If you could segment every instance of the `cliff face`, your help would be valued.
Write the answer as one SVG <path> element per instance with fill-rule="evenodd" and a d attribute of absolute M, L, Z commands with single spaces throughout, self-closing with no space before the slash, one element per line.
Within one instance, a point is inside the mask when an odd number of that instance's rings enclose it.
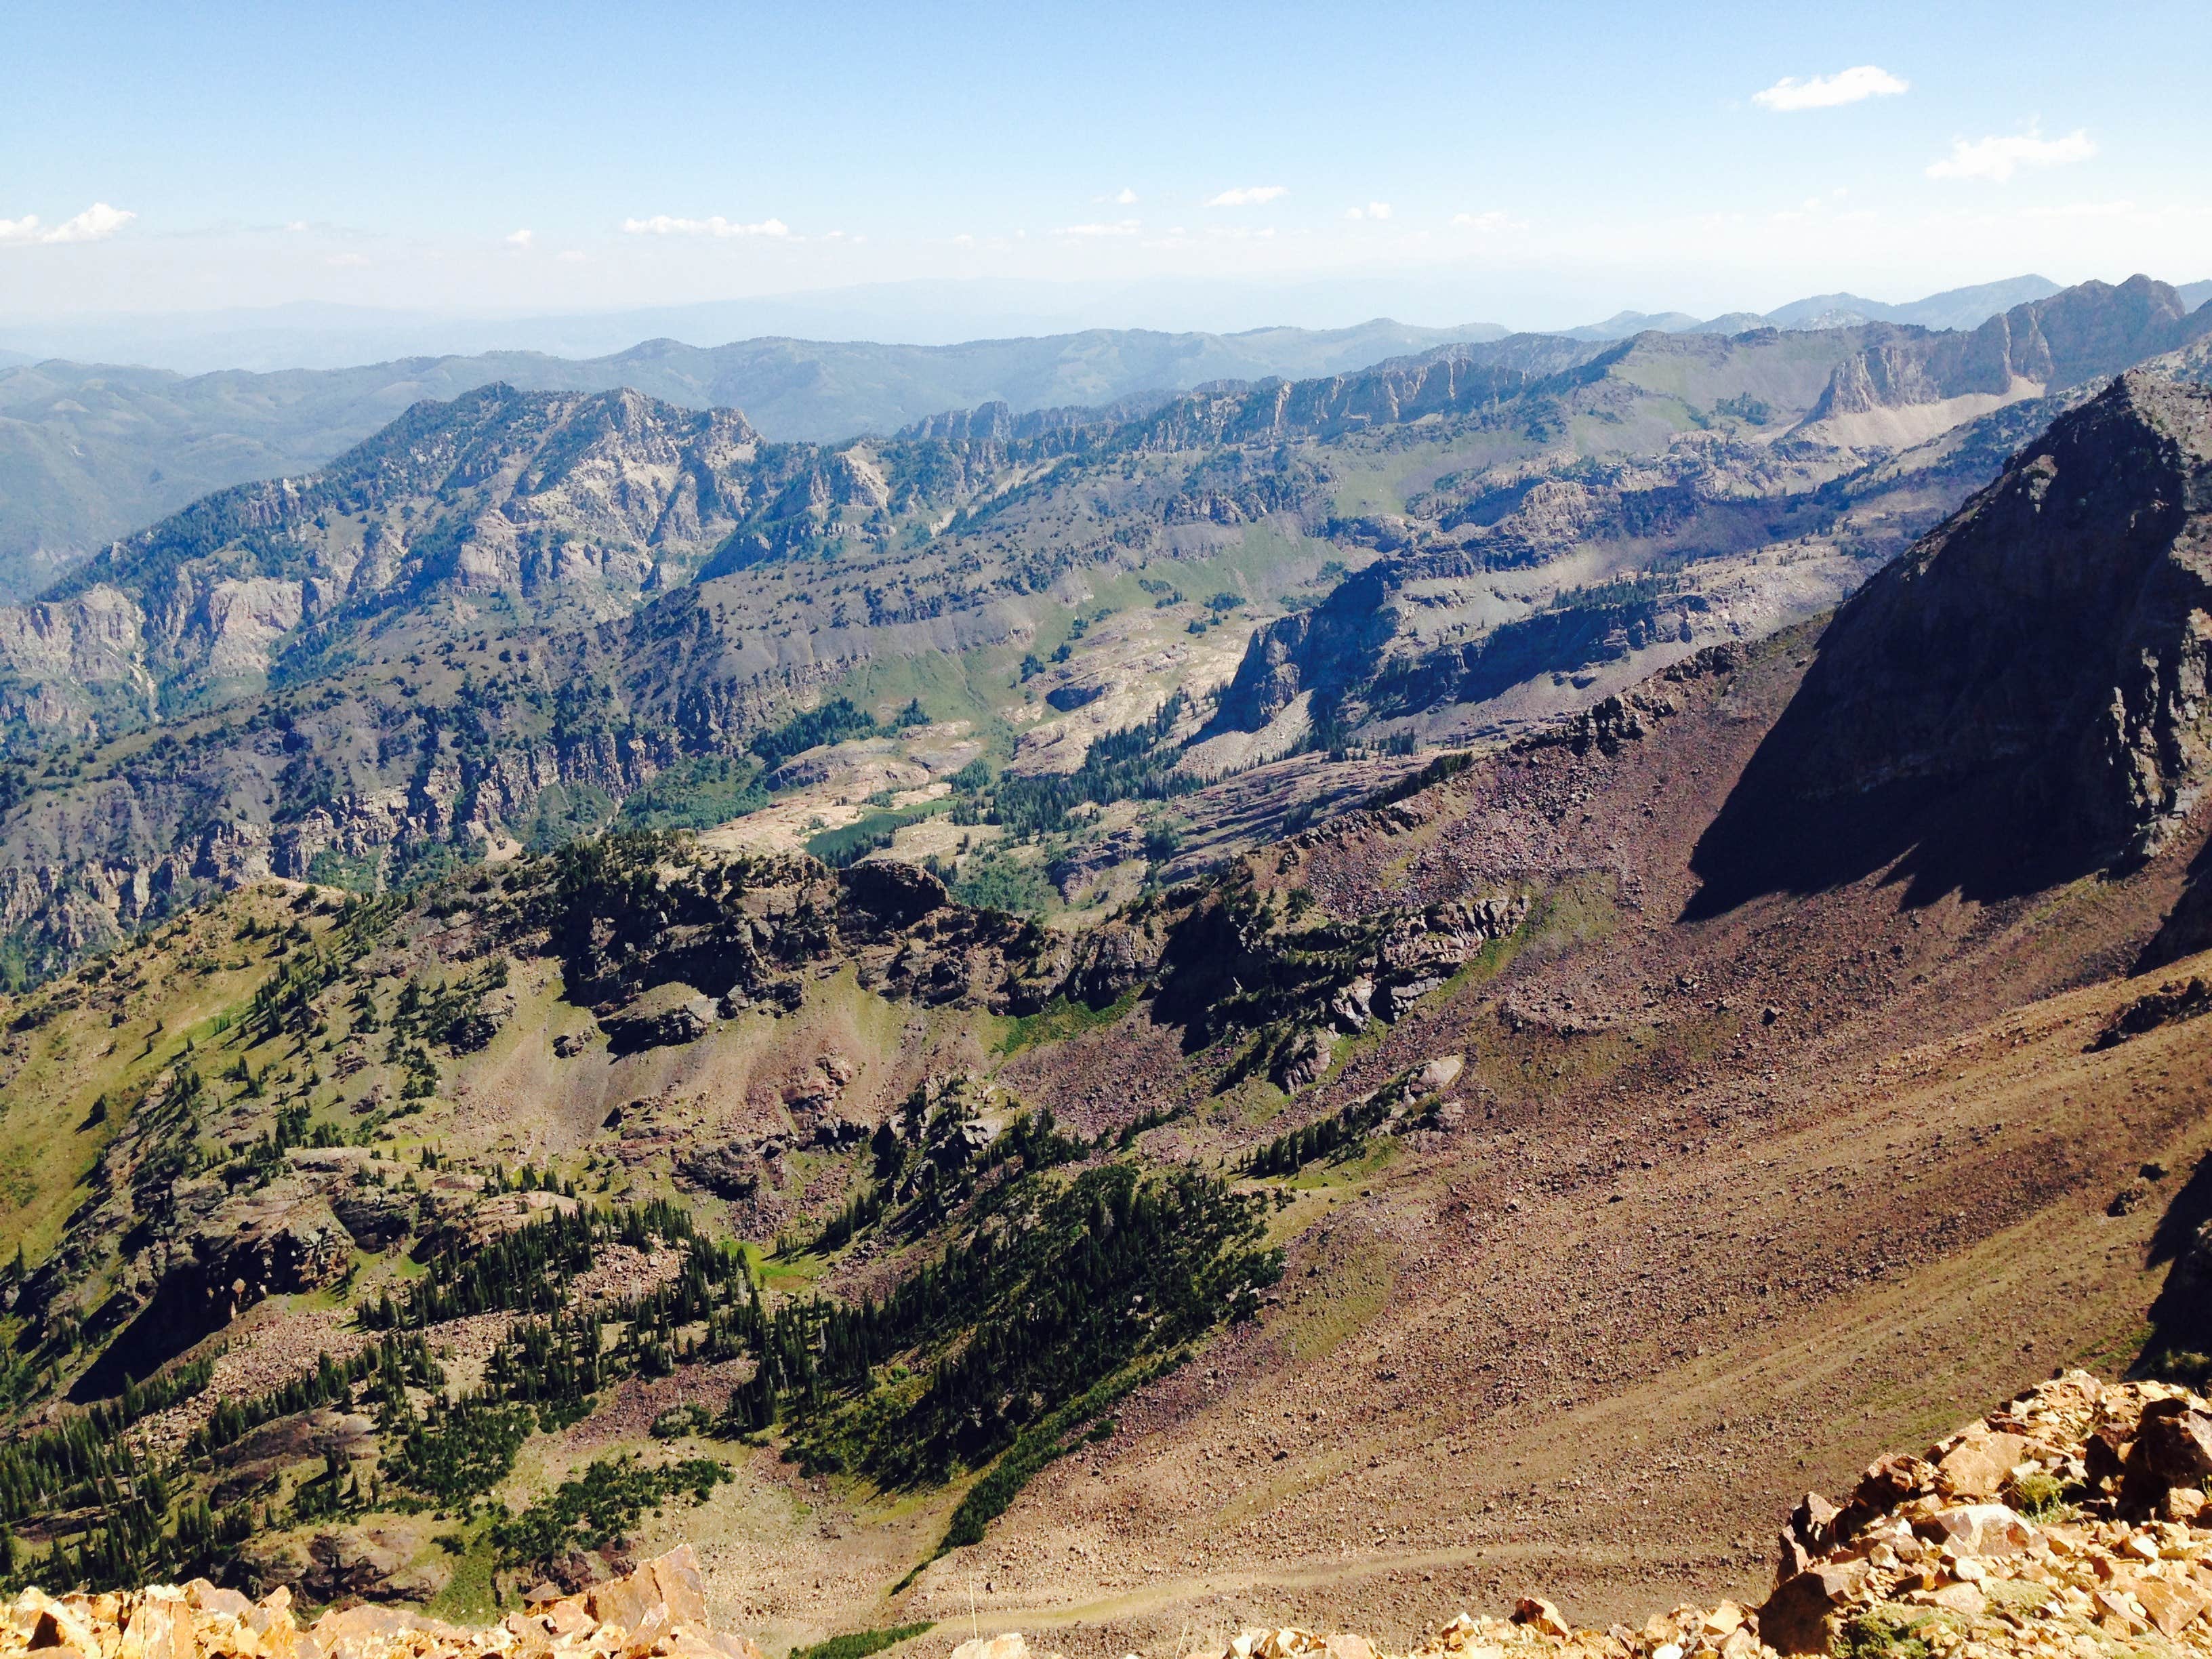
<path fill-rule="evenodd" d="M 446 592 L 482 602 L 499 595 L 585 617 L 623 612 L 648 588 L 688 576 L 757 502 L 759 440 L 738 413 L 679 411 L 629 392 L 587 397 L 526 394 L 494 385 L 442 405 L 422 405 L 319 473 L 223 490 L 112 548 L 33 605 L 0 611 L 0 719 L 45 734 L 112 731 L 263 683 L 290 657 L 328 649 L 393 608 Z"/>
<path fill-rule="evenodd" d="M 2172 286 L 2138 274 L 2117 287 L 2093 281 L 2014 307 L 1967 332 L 1906 334 L 1881 342 L 1837 365 L 1826 391 L 1802 425 L 1808 434 L 1863 441 L 1848 435 L 1877 429 L 1842 417 L 1936 406 L 1959 399 L 2011 399 L 2064 390 L 2118 372 L 2212 333 L 2212 307 L 2192 309 Z"/>
<path fill-rule="evenodd" d="M 2130 373 L 2021 452 L 1997 481 L 1861 591 L 1828 627 L 1800 694 L 1765 745 L 1704 857 L 1717 875 L 1738 857 L 1788 881 L 1821 879 L 1808 859 L 1816 842 L 1846 864 L 1872 868 L 1915 846 L 1927 868 L 1985 883 L 2124 865 L 2154 854 L 2184 823 L 2212 774 L 2212 704 L 2207 704 L 2208 644 L 2212 644 L 2212 391 Z M 1811 836 L 1764 854 L 1750 844 L 1751 825 L 1778 813 Z"/>

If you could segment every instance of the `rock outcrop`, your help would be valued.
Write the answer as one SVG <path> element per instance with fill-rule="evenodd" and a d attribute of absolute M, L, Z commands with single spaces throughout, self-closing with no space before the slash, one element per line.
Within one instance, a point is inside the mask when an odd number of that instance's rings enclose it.
<path fill-rule="evenodd" d="M 1888 1456 L 1872 1466 L 1841 1505 L 1808 1492 L 1784 1528 L 1777 1585 L 1761 1606 L 1679 1607 L 1637 1626 L 1578 1630 L 1549 1601 L 1523 1598 L 1510 1619 L 1458 1617 L 1412 1651 L 1425 1659 L 1763 1659 L 1772 1655 L 1835 1653 L 1905 1659 L 1999 1659 L 2000 1656 L 2212 1654 L 2212 1407 L 2196 1395 L 2157 1382 L 2107 1386 L 2080 1370 L 2053 1378 L 1917 1456 Z M 1240 1634 L 1217 1659 L 1370 1659 L 1376 1650 L 1359 1636 L 1258 1628 Z"/>
<path fill-rule="evenodd" d="M 1970 331 L 1915 332 L 1882 339 L 1836 366 L 1826 392 L 1799 428 L 1799 434 L 1847 443 L 1893 440 L 1899 434 L 1927 435 L 1912 424 L 1869 421 L 1868 416 L 1930 409 L 1978 398 L 1993 404 L 2053 392 L 2106 377 L 2212 333 L 2212 307 L 2191 308 L 2174 288 L 2139 274 L 2117 287 L 2094 281 L 2010 308 Z"/>
<path fill-rule="evenodd" d="M 2206 691 L 2212 644 L 2212 390 L 2135 372 L 2124 376 L 2019 453 L 1996 483 L 1846 602 L 1820 637 L 1818 657 L 1698 856 L 1698 870 L 1726 888 L 1762 879 L 1798 887 L 1865 873 L 1916 848 L 1916 875 L 1990 890 L 2126 865 L 2156 853 L 2187 816 L 2212 776 L 2212 706 Z"/>
<path fill-rule="evenodd" d="M 38 1653 L 45 1659 L 523 1659 L 572 1653 L 602 1659 L 762 1659 L 751 1641 L 714 1631 L 708 1617 L 704 1584 L 690 1545 L 572 1596 L 544 1584 L 526 1596 L 526 1607 L 494 1628 L 465 1629 L 410 1612 L 373 1604 L 334 1607 L 302 1628 L 295 1614 L 292 1590 L 282 1584 L 258 1602 L 204 1580 L 122 1593 L 49 1595 L 35 1588 L 21 1592 L 0 1617 L 0 1656 Z M 334 1544 L 316 1558 L 331 1589 L 343 1595 L 363 1571 L 379 1571 L 374 1547 L 351 1554 Z"/>

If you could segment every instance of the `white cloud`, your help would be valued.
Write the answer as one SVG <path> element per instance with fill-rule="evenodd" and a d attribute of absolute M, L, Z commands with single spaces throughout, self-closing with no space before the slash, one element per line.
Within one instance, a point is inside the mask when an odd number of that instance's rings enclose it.
<path fill-rule="evenodd" d="M 1347 209 L 1345 216 L 1346 219 L 1354 221 L 1367 220 L 1386 221 L 1391 218 L 1393 210 L 1389 203 L 1370 202 L 1364 207 L 1356 206 Z"/>
<path fill-rule="evenodd" d="M 106 240 L 137 216 L 132 212 L 116 209 L 106 204 L 95 202 L 91 207 L 46 234 L 40 239 L 50 243 L 88 242 Z"/>
<path fill-rule="evenodd" d="M 1528 228 L 1526 222 L 1515 220 L 1501 210 L 1492 210 L 1480 213 L 1460 212 L 1454 215 L 1450 222 L 1453 226 L 1487 234 L 1508 230 L 1522 230 Z"/>
<path fill-rule="evenodd" d="M 1109 195 L 1096 196 L 1091 198 L 1094 204 L 1111 204 L 1127 206 L 1134 204 L 1139 199 L 1133 189 L 1126 186 Z"/>
<path fill-rule="evenodd" d="M 580 251 L 574 249 L 568 249 L 562 252 L 556 257 L 561 263 L 579 264 L 588 262 L 588 256 Z"/>
<path fill-rule="evenodd" d="M 1289 194 L 1288 188 L 1279 185 L 1231 188 L 1224 191 L 1206 200 L 1204 205 L 1210 207 L 1238 207 L 1263 204 L 1278 199 Z"/>
<path fill-rule="evenodd" d="M 116 209 L 106 204 L 96 202 L 91 207 L 58 225 L 48 228 L 34 214 L 17 220 L 0 220 L 0 244 L 65 244 L 105 240 L 137 216 L 133 212 Z"/>
<path fill-rule="evenodd" d="M 368 266 L 371 262 L 367 256 L 358 252 L 349 252 L 326 255 L 323 263 L 330 266 L 338 268 L 357 268 Z"/>
<path fill-rule="evenodd" d="M 289 233 L 303 233 L 308 230 L 310 227 L 307 222 L 301 220 L 296 220 L 287 222 L 283 228 Z"/>
<path fill-rule="evenodd" d="M 1951 155 L 1929 164 L 1925 172 L 1929 178 L 2006 182 L 2021 168 L 2048 167 L 2088 159 L 2098 150 L 2083 129 L 2061 137 L 2045 140 L 2033 128 L 2025 134 L 1990 136 L 1977 141 L 1954 140 Z"/>
<path fill-rule="evenodd" d="M 781 239 L 790 236 L 789 228 L 782 222 L 772 217 L 757 222 L 747 223 L 732 222 L 718 215 L 702 220 L 659 215 L 646 218 L 626 218 L 622 227 L 626 234 L 702 235 L 718 238 L 759 238 Z"/>
<path fill-rule="evenodd" d="M 504 239 L 506 245 L 519 251 L 527 251 L 534 241 L 534 233 L 526 228 L 514 230 Z"/>
<path fill-rule="evenodd" d="M 1769 110 L 1784 112 L 1846 105 L 1875 97 L 1900 95 L 1908 90 L 1910 83 L 1876 66 L 1869 64 L 1848 68 L 1835 74 L 1802 81 L 1787 76 L 1771 87 L 1752 94 L 1752 102 Z"/>
<path fill-rule="evenodd" d="M 1062 236 L 1088 238 L 1115 237 L 1134 235 L 1140 228 L 1140 222 L 1133 217 L 1111 222 L 1082 223 L 1059 228 L 1053 234 Z"/>

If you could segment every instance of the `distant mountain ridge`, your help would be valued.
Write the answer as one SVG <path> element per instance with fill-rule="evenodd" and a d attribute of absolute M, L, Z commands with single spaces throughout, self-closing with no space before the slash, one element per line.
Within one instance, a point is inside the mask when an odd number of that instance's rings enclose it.
<path fill-rule="evenodd" d="M 1796 331 L 1843 327 L 1869 322 L 1887 322 L 1939 330 L 1969 330 L 2016 306 L 2060 293 L 2060 285 L 2041 276 L 2032 274 L 1940 292 L 1917 301 L 1892 304 L 1841 291 L 1795 300 L 1765 313 L 1731 312 L 1705 320 L 1681 311 L 1655 313 L 1624 311 L 1603 321 L 1563 331 L 1571 337 L 1595 340 L 1620 339 L 1641 331 L 1738 333 L 1763 325 Z M 2212 295 L 2212 283 L 2192 285 Z"/>
<path fill-rule="evenodd" d="M 1811 296 L 1764 315 L 1736 312 L 1700 322 L 1682 313 L 1629 313 L 1563 333 L 1510 336 L 1492 324 L 1426 329 L 1380 319 L 1346 330 L 1271 328 L 1226 334 L 1113 329 L 928 346 L 762 337 L 706 348 L 656 337 L 608 356 L 580 359 L 524 351 L 406 358 L 343 369 L 226 370 L 190 377 L 160 369 L 0 359 L 0 604 L 35 593 L 92 551 L 219 488 L 315 471 L 422 399 L 447 400 L 493 381 L 534 391 L 594 392 L 626 386 L 684 408 L 738 408 L 769 441 L 841 441 L 866 432 L 909 431 L 997 405 L 1026 422 L 1066 421 L 1069 410 L 1125 413 L 1211 384 L 1325 380 L 1443 349 L 1518 340 L 1598 346 L 1646 331 L 1730 336 L 1770 326 L 1797 331 L 1865 324 L 1963 329 L 2056 290 L 2032 275 L 1891 306 L 1843 293 Z M 2212 282 L 2170 289 L 2182 311 L 2201 308 Z"/>
<path fill-rule="evenodd" d="M 424 399 L 447 400 L 494 381 L 531 391 L 595 392 L 627 387 L 686 408 L 737 408 L 771 441 L 830 441 L 898 428 L 944 411 L 1002 403 L 1018 412 L 1054 407 L 1112 405 L 1145 392 L 1164 397 L 1212 381 L 1330 376 L 1460 341 L 1498 339 L 1504 331 L 1489 325 L 1426 329 L 1382 320 L 1328 331 L 1273 327 L 1234 336 L 1110 330 L 938 347 L 762 338 L 704 349 L 656 338 L 610 356 L 579 361 L 523 351 L 403 360 L 338 370 L 227 371 L 188 377 L 166 370 L 52 362 L 0 368 L 0 602 L 28 596 L 87 553 L 218 488 L 315 470 Z"/>

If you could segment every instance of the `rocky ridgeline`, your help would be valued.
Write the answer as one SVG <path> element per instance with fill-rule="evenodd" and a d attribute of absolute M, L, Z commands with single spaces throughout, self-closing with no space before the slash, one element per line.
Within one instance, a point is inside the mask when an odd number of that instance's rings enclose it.
<path fill-rule="evenodd" d="M 685 1546 L 574 1596 L 560 1595 L 550 1584 L 531 1593 L 526 1607 L 495 1626 L 465 1630 L 418 1614 L 370 1604 L 331 1609 L 302 1627 L 295 1615 L 289 1590 L 281 1586 L 258 1602 L 204 1580 L 120 1594 L 52 1595 L 27 1589 L 13 1602 L 0 1629 L 0 1656 L 36 1652 L 43 1659 L 440 1659 L 484 1655 L 525 1659 L 541 1655 L 574 1654 L 597 1659 L 763 1659 L 759 1649 L 747 1640 L 711 1630 L 702 1582 L 691 1547 Z"/>

